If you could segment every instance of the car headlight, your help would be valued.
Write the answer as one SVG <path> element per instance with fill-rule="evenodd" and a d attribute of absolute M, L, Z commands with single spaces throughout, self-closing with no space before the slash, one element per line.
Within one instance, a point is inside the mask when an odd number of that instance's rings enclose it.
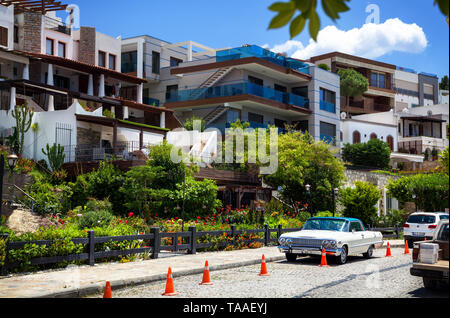
<path fill-rule="evenodd" d="M 291 245 L 292 243 L 292 239 L 288 239 L 290 238 L 286 239 L 286 245 Z"/>
<path fill-rule="evenodd" d="M 337 246 L 337 242 L 333 240 L 325 240 L 322 242 L 322 246 L 325 248 L 336 248 Z"/>
<path fill-rule="evenodd" d="M 286 239 L 284 238 L 280 238 L 279 240 L 279 244 L 282 245 L 284 245 L 286 241 Z"/>

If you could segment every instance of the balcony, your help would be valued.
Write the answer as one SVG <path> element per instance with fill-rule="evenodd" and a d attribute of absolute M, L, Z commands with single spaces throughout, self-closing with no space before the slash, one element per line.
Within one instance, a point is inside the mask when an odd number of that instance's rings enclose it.
<path fill-rule="evenodd" d="M 160 102 L 159 100 L 147 97 L 143 97 L 143 104 L 144 104 L 152 106 L 158 107 L 160 106 Z"/>
<path fill-rule="evenodd" d="M 336 105 L 325 101 L 320 101 L 320 109 L 328 112 L 335 113 L 336 113 Z"/>
<path fill-rule="evenodd" d="M 285 57 L 276 53 L 270 51 L 261 47 L 255 45 L 251 45 L 242 47 L 219 51 L 216 54 L 216 58 L 217 62 L 220 62 L 234 60 L 251 57 L 255 57 L 263 59 L 284 67 L 292 69 L 303 73 L 310 74 L 309 65 L 296 59 Z"/>
<path fill-rule="evenodd" d="M 166 100 L 167 103 L 174 102 L 181 102 L 224 97 L 243 95 L 251 95 L 266 98 L 281 103 L 288 104 L 304 108 L 309 110 L 309 100 L 295 94 L 279 92 L 274 89 L 246 82 L 240 82 L 238 83 L 221 86 L 217 86 L 209 88 L 202 88 L 178 91 L 176 94 L 172 93 Z"/>

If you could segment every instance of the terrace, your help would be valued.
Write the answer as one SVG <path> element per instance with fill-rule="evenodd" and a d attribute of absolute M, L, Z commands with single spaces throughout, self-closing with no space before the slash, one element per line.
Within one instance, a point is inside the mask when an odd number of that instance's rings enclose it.
<path fill-rule="evenodd" d="M 210 100 L 226 97 L 241 96 L 253 96 L 260 97 L 269 101 L 273 101 L 278 103 L 295 106 L 305 110 L 309 110 L 309 100 L 301 96 L 289 93 L 280 92 L 276 90 L 244 81 L 226 85 L 207 88 L 190 89 L 178 91 L 177 94 L 171 94 L 166 101 L 166 107 L 170 108 L 171 107 L 167 104 L 194 101 L 201 101 L 205 104 L 208 104 Z M 173 107 L 177 107 L 174 104 Z"/>

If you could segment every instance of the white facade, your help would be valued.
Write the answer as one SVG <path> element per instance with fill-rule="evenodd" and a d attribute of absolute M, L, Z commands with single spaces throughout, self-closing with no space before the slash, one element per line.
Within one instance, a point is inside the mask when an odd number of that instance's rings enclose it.
<path fill-rule="evenodd" d="M 11 5 L 7 7 L 2 5 L 0 5 L 0 27 L 6 28 L 8 31 L 8 35 L 7 46 L 4 46 L 0 44 L 0 48 L 3 48 L 11 50 L 14 48 L 14 5 Z"/>
<path fill-rule="evenodd" d="M 350 119 L 342 120 L 343 145 L 347 143 L 352 144 L 354 143 L 353 136 L 354 132 L 359 132 L 360 136 L 360 142 L 363 143 L 370 141 L 372 134 L 376 134 L 378 139 L 387 142 L 389 137 L 393 137 L 394 143 L 393 141 L 394 152 L 398 151 L 398 136 L 396 119 L 393 112 L 386 112 L 382 113 L 378 113 L 356 116 L 354 116 Z"/>

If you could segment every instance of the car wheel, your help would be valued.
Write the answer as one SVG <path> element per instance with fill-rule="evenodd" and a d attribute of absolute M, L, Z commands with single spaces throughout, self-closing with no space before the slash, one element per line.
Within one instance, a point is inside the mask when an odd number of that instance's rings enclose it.
<path fill-rule="evenodd" d="M 438 282 L 437 280 L 424 277 L 423 278 L 423 282 L 424 286 L 426 289 L 430 289 L 432 290 L 437 289 Z"/>
<path fill-rule="evenodd" d="M 297 258 L 297 255 L 295 254 L 290 253 L 286 253 L 286 258 L 288 262 L 295 262 Z"/>
<path fill-rule="evenodd" d="M 342 265 L 346 263 L 347 261 L 348 254 L 348 250 L 346 246 L 343 246 L 342 249 L 341 255 L 336 258 L 338 264 Z"/>
<path fill-rule="evenodd" d="M 370 259 L 373 255 L 373 246 L 370 246 L 368 249 L 368 251 L 362 255 L 367 259 Z"/>

